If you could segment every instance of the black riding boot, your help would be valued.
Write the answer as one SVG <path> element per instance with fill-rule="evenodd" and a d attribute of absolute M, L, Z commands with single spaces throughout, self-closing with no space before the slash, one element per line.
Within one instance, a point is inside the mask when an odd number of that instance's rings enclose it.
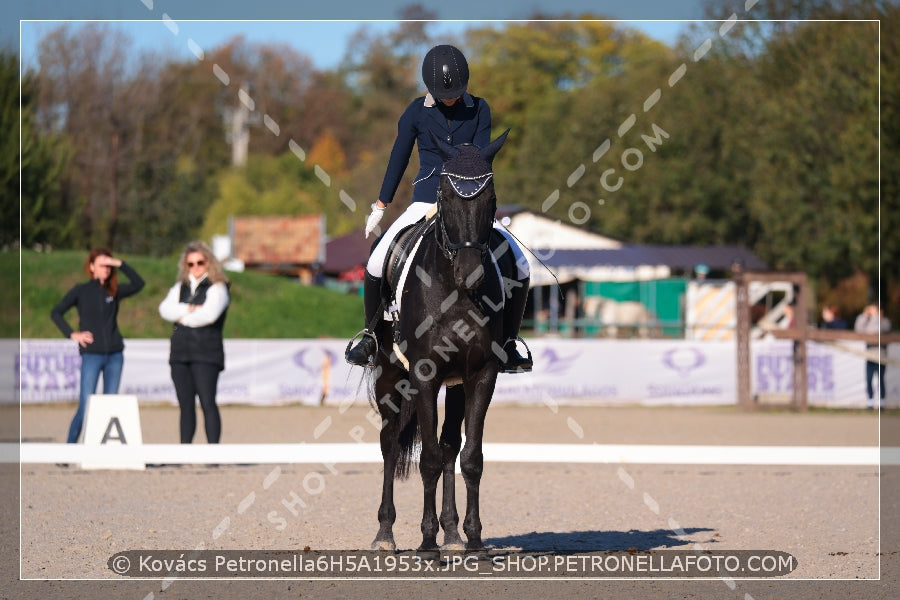
<path fill-rule="evenodd" d="M 511 298 L 507 298 L 503 316 L 503 336 L 506 341 L 503 347 L 507 360 L 501 364 L 501 371 L 509 373 L 528 372 L 532 370 L 533 364 L 530 351 L 527 352 L 527 357 L 523 357 L 518 351 L 516 343 L 522 322 L 529 289 L 529 278 L 517 281 L 522 285 L 513 289 Z"/>
<path fill-rule="evenodd" d="M 373 366 L 376 352 L 377 352 L 377 337 L 382 319 L 376 315 L 382 309 L 381 288 L 382 278 L 372 276 L 366 271 L 364 278 L 364 304 L 366 329 L 362 330 L 357 336 L 362 334 L 362 338 L 352 349 L 348 348 L 345 357 L 348 363 L 359 366 Z"/>

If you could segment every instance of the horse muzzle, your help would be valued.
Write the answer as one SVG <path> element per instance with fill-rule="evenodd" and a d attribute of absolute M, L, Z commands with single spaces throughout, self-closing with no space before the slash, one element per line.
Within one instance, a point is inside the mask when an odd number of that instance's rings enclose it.
<path fill-rule="evenodd" d="M 478 288 L 484 280 L 485 276 L 485 271 L 483 263 L 483 253 L 480 249 L 474 248 L 462 248 L 457 253 L 453 261 L 453 273 L 455 282 L 457 287 L 470 291 Z"/>

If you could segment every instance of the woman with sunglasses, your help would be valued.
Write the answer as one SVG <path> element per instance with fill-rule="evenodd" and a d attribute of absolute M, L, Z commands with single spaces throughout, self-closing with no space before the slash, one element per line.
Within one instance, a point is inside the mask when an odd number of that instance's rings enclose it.
<path fill-rule="evenodd" d="M 121 300 L 137 293 L 145 286 L 144 281 L 133 268 L 118 258 L 114 258 L 108 249 L 98 248 L 90 251 L 83 268 L 91 279 L 86 283 L 75 284 L 51 311 L 51 318 L 64 336 L 78 343 L 81 362 L 79 405 L 70 425 L 66 443 L 76 443 L 80 437 L 88 397 L 95 392 L 102 372 L 104 394 L 117 394 L 122 374 L 124 342 L 117 323 L 119 304 Z M 79 315 L 79 330 L 73 330 L 63 315 L 72 307 L 76 307 Z M 128 277 L 128 283 L 119 283 L 117 274 L 118 268 Z"/>
<path fill-rule="evenodd" d="M 221 265 L 207 245 L 199 240 L 187 245 L 180 258 L 177 280 L 159 307 L 159 314 L 166 320 L 174 323 L 169 358 L 172 379 L 180 409 L 180 443 L 191 443 L 196 429 L 195 399 L 198 398 L 203 412 L 206 436 L 209 443 L 219 443 L 222 423 L 216 401 L 217 380 L 224 367 L 223 329 L 229 303 L 228 280 Z"/>
<path fill-rule="evenodd" d="M 450 45 L 438 45 L 428 51 L 423 61 L 421 71 L 427 94 L 412 101 L 398 120 L 397 133 L 378 199 L 371 206 L 372 211 L 366 220 L 365 237 L 380 231 L 378 226 L 388 205 L 393 199 L 410 159 L 413 147 L 418 146 L 419 170 L 415 178 L 411 204 L 379 239 L 369 258 L 364 278 L 364 304 L 366 328 L 356 335 L 362 339 L 344 356 L 349 364 L 372 367 L 377 346 L 377 330 L 383 320 L 375 318 L 381 306 L 381 287 L 385 260 L 392 241 L 402 229 L 422 219 L 436 202 L 442 164 L 441 154 L 431 137 L 432 133 L 452 146 L 470 143 L 482 148 L 490 142 L 491 126 L 491 111 L 485 99 L 468 94 L 469 67 L 465 57 L 459 49 Z M 525 372 L 532 370 L 532 360 L 520 355 L 516 345 L 529 289 L 530 269 L 526 258 L 513 238 L 502 227 L 495 227 L 506 239 L 515 259 L 515 272 L 503 274 L 517 283 L 510 285 L 511 297 L 507 298 L 503 317 L 504 353 L 500 370 L 510 373 Z"/>

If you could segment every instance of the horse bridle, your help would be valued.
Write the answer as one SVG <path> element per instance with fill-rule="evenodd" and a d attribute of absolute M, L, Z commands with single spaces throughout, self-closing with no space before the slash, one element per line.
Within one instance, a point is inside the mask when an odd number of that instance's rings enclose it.
<path fill-rule="evenodd" d="M 452 262 L 460 250 L 468 248 L 479 250 L 483 257 L 489 247 L 489 242 L 475 242 L 471 241 L 451 242 L 447 232 L 442 212 L 443 200 L 443 195 L 439 185 L 437 201 L 437 214 L 436 218 L 438 226 L 436 230 L 438 245 L 445 257 Z M 468 200 L 478 195 L 484 188 L 493 176 L 492 172 L 476 176 L 465 176 L 442 171 L 441 176 L 446 176 L 459 197 Z"/>

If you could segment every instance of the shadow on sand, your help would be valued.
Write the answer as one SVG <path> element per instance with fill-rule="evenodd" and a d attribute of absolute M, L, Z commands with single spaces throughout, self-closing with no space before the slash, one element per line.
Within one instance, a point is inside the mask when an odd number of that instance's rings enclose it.
<path fill-rule="evenodd" d="M 485 545 L 496 549 L 515 548 L 528 552 L 551 552 L 558 554 L 590 552 L 635 550 L 644 551 L 652 549 L 677 548 L 694 544 L 697 540 L 681 539 L 694 533 L 714 531 L 708 528 L 685 528 L 683 536 L 676 536 L 672 530 L 664 529 L 649 530 L 607 531 L 534 532 L 518 535 L 485 539 Z M 704 543 L 714 543 L 715 539 L 703 540 Z"/>

